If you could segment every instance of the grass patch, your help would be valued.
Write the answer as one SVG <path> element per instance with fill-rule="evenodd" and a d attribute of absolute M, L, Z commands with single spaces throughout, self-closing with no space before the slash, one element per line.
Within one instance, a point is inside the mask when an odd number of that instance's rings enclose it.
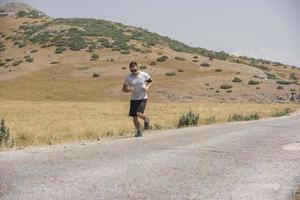
<path fill-rule="evenodd" d="M 57 47 L 55 51 L 55 54 L 59 54 L 63 53 L 63 51 L 67 50 L 63 47 Z"/>
<path fill-rule="evenodd" d="M 79 70 L 88 70 L 90 68 L 87 66 L 82 66 L 77 68 Z"/>
<path fill-rule="evenodd" d="M 163 62 L 167 61 L 168 58 L 169 57 L 164 55 L 158 58 L 157 59 L 158 62 Z"/>
<path fill-rule="evenodd" d="M 168 72 L 164 74 L 167 76 L 176 76 L 176 73 L 174 72 Z"/>
<path fill-rule="evenodd" d="M 259 83 L 259 81 L 254 80 L 250 80 L 248 83 L 248 85 L 258 85 Z"/>
<path fill-rule="evenodd" d="M 237 121 L 244 121 L 257 120 L 261 118 L 259 117 L 258 113 L 253 113 L 255 114 L 246 115 L 246 116 L 238 114 L 230 115 L 228 119 L 228 122 Z"/>
<path fill-rule="evenodd" d="M 205 119 L 205 124 L 213 124 L 217 122 L 216 117 L 214 116 L 212 116 Z"/>
<path fill-rule="evenodd" d="M 91 58 L 89 59 L 92 61 L 94 61 L 98 59 L 99 57 L 99 55 L 97 54 L 92 54 Z"/>
<path fill-rule="evenodd" d="M 16 62 L 15 60 L 12 64 L 14 65 L 12 66 L 17 66 L 23 62 L 24 61 L 18 60 Z"/>
<path fill-rule="evenodd" d="M 284 89 L 284 87 L 280 85 L 276 88 L 279 89 L 281 89 L 279 90 Z"/>
<path fill-rule="evenodd" d="M 178 56 L 176 56 L 175 59 L 178 60 L 182 61 L 186 61 L 186 59 Z"/>
<path fill-rule="evenodd" d="M 151 64 L 149 65 L 155 66 L 157 63 L 155 61 L 153 61 L 149 63 Z"/>
<path fill-rule="evenodd" d="M 9 129 L 5 124 L 5 120 L 3 119 L 1 119 L 0 128 L 0 145 L 5 144 L 7 143 L 10 135 L 9 133 Z"/>
<path fill-rule="evenodd" d="M 239 77 L 235 77 L 232 82 L 239 83 L 243 82 L 242 81 Z"/>
<path fill-rule="evenodd" d="M 228 84 L 223 84 L 219 87 L 222 89 L 228 89 L 232 88 L 232 85 Z"/>
<path fill-rule="evenodd" d="M 271 113 L 270 117 L 275 117 L 286 116 L 293 111 L 289 108 L 284 108 L 283 110 L 274 112 L 275 113 Z"/>
<path fill-rule="evenodd" d="M 205 67 L 209 67 L 211 65 L 207 63 L 203 63 L 201 64 L 200 65 L 200 66 Z"/>
<path fill-rule="evenodd" d="M 283 80 L 279 80 L 275 82 L 282 85 L 289 85 L 294 83 L 294 82 Z"/>

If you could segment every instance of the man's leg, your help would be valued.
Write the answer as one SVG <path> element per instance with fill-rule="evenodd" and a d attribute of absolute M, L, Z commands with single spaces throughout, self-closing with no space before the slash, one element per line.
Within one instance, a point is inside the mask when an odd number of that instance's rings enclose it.
<path fill-rule="evenodd" d="M 149 127 L 149 119 L 145 114 L 138 112 L 137 111 L 137 116 L 142 119 L 144 120 L 144 128 L 146 131 Z"/>
<path fill-rule="evenodd" d="M 148 117 L 144 114 L 140 112 L 135 113 L 137 114 L 137 116 L 145 121 L 146 120 L 148 120 Z"/>
<path fill-rule="evenodd" d="M 138 119 L 137 115 L 136 117 L 133 117 L 133 122 L 137 130 L 137 132 L 135 136 L 135 137 L 139 137 L 142 136 L 142 133 L 140 129 L 140 124 L 138 120 Z"/>
<path fill-rule="evenodd" d="M 133 122 L 137 130 L 140 131 L 140 124 L 138 120 L 138 119 L 137 115 L 136 117 L 133 117 Z"/>

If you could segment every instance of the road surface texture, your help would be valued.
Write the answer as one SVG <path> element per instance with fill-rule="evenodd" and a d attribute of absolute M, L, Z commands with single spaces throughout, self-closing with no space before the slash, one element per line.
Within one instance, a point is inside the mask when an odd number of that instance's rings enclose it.
<path fill-rule="evenodd" d="M 292 199 L 300 183 L 300 114 L 294 114 L 292 116 L 248 122 L 242 122 L 193 128 L 189 128 L 149 133 L 140 138 L 128 138 L 108 140 L 83 144 L 69 144 L 2 152 L 0 154 L 0 200 L 68 200 L 151 199 L 201 199 L 205 200 L 212 199 L 283 200 Z"/>

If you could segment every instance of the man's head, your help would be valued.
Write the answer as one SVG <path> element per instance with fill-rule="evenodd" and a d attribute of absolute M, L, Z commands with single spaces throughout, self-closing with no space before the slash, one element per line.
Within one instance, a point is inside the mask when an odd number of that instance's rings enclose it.
<path fill-rule="evenodd" d="M 138 66 L 136 62 L 130 62 L 129 67 L 130 70 L 133 75 L 137 75 L 138 73 Z"/>

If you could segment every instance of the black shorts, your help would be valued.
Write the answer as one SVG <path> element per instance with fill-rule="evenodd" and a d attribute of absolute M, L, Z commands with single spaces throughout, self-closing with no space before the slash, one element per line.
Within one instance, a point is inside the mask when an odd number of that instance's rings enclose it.
<path fill-rule="evenodd" d="M 130 101 L 130 105 L 129 116 L 134 117 L 138 116 L 137 115 L 137 112 L 144 113 L 146 107 L 147 99 L 144 99 L 140 100 L 132 100 Z"/>

